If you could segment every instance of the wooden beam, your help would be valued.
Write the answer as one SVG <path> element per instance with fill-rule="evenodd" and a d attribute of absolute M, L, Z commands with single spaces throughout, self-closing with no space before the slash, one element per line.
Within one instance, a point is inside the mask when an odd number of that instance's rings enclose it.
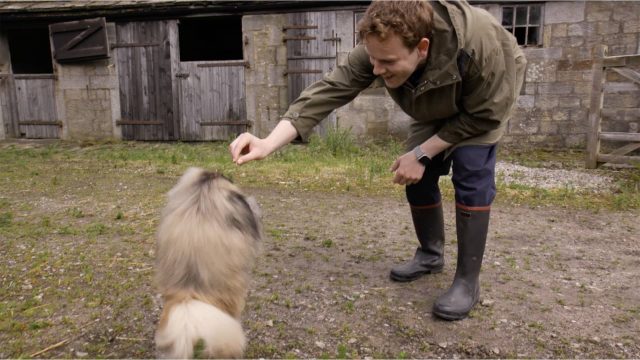
<path fill-rule="evenodd" d="M 603 86 L 604 78 L 603 59 L 606 55 L 608 48 L 604 45 L 598 45 L 595 50 L 592 70 L 593 76 L 589 114 L 589 128 L 587 150 L 587 157 L 585 166 L 588 168 L 596 168 L 598 164 L 597 158 L 600 148 L 600 139 L 599 135 L 601 128 L 601 113 L 603 101 Z"/>
<path fill-rule="evenodd" d="M 628 68 L 618 68 L 612 67 L 611 70 L 632 81 L 637 84 L 640 84 L 640 73 Z"/>
<path fill-rule="evenodd" d="M 42 126 L 57 126 L 62 127 L 63 123 L 60 121 L 46 121 L 34 120 L 32 121 L 20 121 L 19 120 L 18 125 L 23 126 L 29 126 L 33 125 Z"/>
<path fill-rule="evenodd" d="M 640 62 L 640 53 L 635 55 L 629 55 L 617 56 L 605 57 L 603 60 L 603 65 L 606 67 L 622 67 L 630 65 L 636 63 Z"/>
<path fill-rule="evenodd" d="M 164 125 L 165 123 L 161 121 L 147 121 L 127 120 L 123 120 L 119 121 L 116 121 L 116 125 Z"/>
<path fill-rule="evenodd" d="M 247 121 L 213 121 L 211 122 L 198 122 L 197 124 L 201 126 L 229 126 L 240 125 L 251 126 L 253 122 Z"/>
<path fill-rule="evenodd" d="M 636 164 L 634 163 L 640 164 L 640 156 L 627 156 L 615 155 L 605 154 L 601 154 L 597 156 L 598 162 L 603 163 L 626 164 Z"/>
<path fill-rule="evenodd" d="M 615 132 L 601 132 L 599 136 L 601 140 L 617 141 L 634 142 L 640 142 L 640 133 L 635 133 Z"/>
<path fill-rule="evenodd" d="M 625 145 L 615 150 L 608 154 L 609 155 L 617 155 L 615 156 L 621 155 L 625 155 L 640 148 L 640 143 L 631 143 L 626 145 Z"/>

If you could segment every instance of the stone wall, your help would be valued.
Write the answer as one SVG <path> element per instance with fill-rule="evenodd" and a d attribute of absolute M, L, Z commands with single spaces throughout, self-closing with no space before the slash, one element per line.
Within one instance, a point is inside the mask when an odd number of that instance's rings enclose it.
<path fill-rule="evenodd" d="M 635 54 L 639 52 L 640 32 L 640 2 L 626 1 L 622 2 L 546 2 L 544 10 L 543 48 L 529 48 L 524 50 L 528 60 L 525 86 L 518 101 L 518 110 L 510 123 L 504 142 L 510 143 L 538 145 L 546 147 L 584 147 L 589 129 L 588 116 L 592 83 L 593 48 L 601 43 L 609 46 L 609 56 Z M 615 77 L 610 77 L 605 89 L 603 128 L 612 131 L 627 131 L 637 127 L 640 92 L 638 87 Z"/>
<path fill-rule="evenodd" d="M 279 14 L 277 15 L 248 15 L 243 17 L 243 30 L 245 59 L 249 62 L 250 66 L 245 72 L 245 86 L 247 119 L 253 123 L 251 132 L 260 136 L 266 136 L 280 120 L 280 116 L 286 111 L 288 101 L 286 77 L 284 75 L 287 65 L 287 55 L 286 46 L 283 40 L 283 27 L 286 23 L 286 15 Z"/>

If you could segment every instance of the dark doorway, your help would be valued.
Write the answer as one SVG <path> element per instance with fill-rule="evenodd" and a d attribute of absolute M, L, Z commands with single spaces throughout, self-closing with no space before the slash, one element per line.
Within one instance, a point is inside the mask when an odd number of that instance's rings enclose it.
<path fill-rule="evenodd" d="M 202 18 L 189 18 L 181 19 L 179 25 L 180 61 L 209 61 L 232 60 L 243 60 L 242 25 L 242 17 L 239 15 L 221 16 Z"/>
<path fill-rule="evenodd" d="M 47 26 L 42 28 L 18 29 L 12 29 L 8 30 L 8 39 L 12 68 L 14 74 L 49 74 L 53 73 L 52 59 L 50 46 L 49 33 Z"/>

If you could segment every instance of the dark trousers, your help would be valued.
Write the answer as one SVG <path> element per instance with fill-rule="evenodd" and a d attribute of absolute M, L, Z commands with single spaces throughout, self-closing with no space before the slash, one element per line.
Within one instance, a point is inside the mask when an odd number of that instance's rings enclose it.
<path fill-rule="evenodd" d="M 440 176 L 449 174 L 450 168 L 452 172 L 452 181 L 455 191 L 456 206 L 473 210 L 483 210 L 488 208 L 494 200 L 496 192 L 495 181 L 496 145 L 483 145 L 479 146 L 465 146 L 455 149 L 448 158 L 444 160 L 444 151 L 432 159 L 432 163 L 427 167 L 422 178 L 418 183 L 406 186 L 406 195 L 410 205 L 416 207 L 435 205 L 441 202 L 441 195 L 438 183 Z"/>

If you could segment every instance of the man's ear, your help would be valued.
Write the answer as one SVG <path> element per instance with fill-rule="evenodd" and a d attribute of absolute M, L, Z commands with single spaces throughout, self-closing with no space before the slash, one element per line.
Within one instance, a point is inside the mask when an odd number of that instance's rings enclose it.
<path fill-rule="evenodd" d="M 422 38 L 417 45 L 418 52 L 421 59 L 426 59 L 427 55 L 428 55 L 430 42 L 428 38 Z"/>

